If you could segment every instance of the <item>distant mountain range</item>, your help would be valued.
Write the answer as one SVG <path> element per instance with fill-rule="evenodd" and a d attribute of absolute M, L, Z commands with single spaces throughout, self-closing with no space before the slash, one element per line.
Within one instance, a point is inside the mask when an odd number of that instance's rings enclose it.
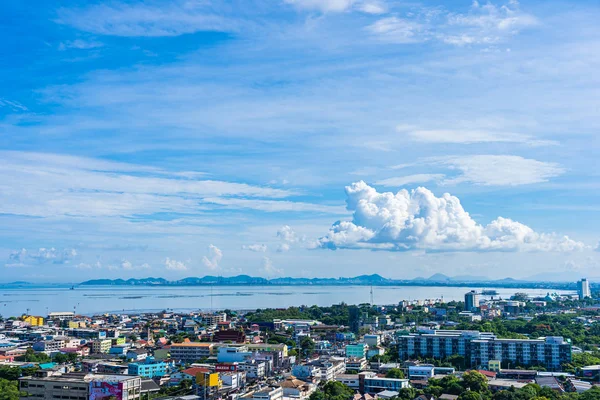
<path fill-rule="evenodd" d="M 450 277 L 439 273 L 427 278 L 418 278 L 407 280 L 391 279 L 385 278 L 377 274 L 355 276 L 357 277 L 325 278 L 299 278 L 285 277 L 268 279 L 260 277 L 254 277 L 246 275 L 241 275 L 230 277 L 214 276 L 192 277 L 171 281 L 163 278 L 121 279 L 99 279 L 84 281 L 80 285 L 108 286 L 106 285 L 121 286 L 199 286 L 252 285 L 304 285 L 335 286 L 339 285 L 410 286 L 449 286 L 460 287 L 475 286 L 479 287 L 532 288 L 540 288 L 572 290 L 576 289 L 576 282 L 546 282 L 539 280 L 518 280 L 511 278 L 507 278 L 499 280 L 491 280 L 487 278 L 478 276 L 464 276 Z"/>

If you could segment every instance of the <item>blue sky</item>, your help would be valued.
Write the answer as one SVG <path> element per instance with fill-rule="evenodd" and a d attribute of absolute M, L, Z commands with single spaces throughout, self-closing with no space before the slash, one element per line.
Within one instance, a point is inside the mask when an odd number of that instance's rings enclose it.
<path fill-rule="evenodd" d="M 600 277 L 599 229 L 598 132 L 600 125 L 600 7 L 597 2 L 511 1 L 506 2 L 357 0 L 175 1 L 162 2 L 11 2 L 1 12 L 0 71 L 0 256 L 4 263 L 3 280 L 76 281 L 91 278 L 161 276 L 174 279 L 208 274 L 278 276 L 345 276 L 376 272 L 391 278 L 412 278 L 437 273 L 520 278 L 543 274 L 550 278 Z"/>

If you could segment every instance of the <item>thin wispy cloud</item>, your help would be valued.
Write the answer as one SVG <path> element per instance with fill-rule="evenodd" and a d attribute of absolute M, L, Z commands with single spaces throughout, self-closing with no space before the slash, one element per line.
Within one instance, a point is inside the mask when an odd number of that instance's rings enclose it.
<path fill-rule="evenodd" d="M 191 2 L 175 1 L 167 3 L 125 3 L 97 4 L 82 8 L 61 8 L 58 12 L 57 22 L 68 25 L 83 31 L 101 35 L 133 37 L 146 37 L 177 36 L 202 31 L 230 32 L 239 29 L 239 22 L 221 15 L 206 2 Z"/>

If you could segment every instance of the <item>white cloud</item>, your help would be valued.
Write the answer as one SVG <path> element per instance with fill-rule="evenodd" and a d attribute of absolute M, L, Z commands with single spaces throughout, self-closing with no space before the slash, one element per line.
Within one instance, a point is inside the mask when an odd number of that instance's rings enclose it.
<path fill-rule="evenodd" d="M 516 2 L 511 1 L 507 4 L 500 6 L 491 3 L 481 6 L 475 2 L 468 12 L 464 13 L 450 12 L 443 8 L 434 8 L 423 7 L 408 14 L 403 18 L 395 16 L 385 16 L 367 27 L 368 31 L 381 40 L 393 43 L 412 43 L 433 40 L 457 46 L 497 43 L 517 34 L 522 30 L 539 24 L 537 20 L 533 15 L 522 12 Z M 378 10 L 377 6 L 372 10 Z"/>
<path fill-rule="evenodd" d="M 176 271 L 184 271 L 188 270 L 188 266 L 183 262 L 167 257 L 164 262 L 165 267 L 167 270 Z"/>
<path fill-rule="evenodd" d="M 324 12 L 340 12 L 347 11 L 351 7 L 355 0 L 284 0 L 286 4 L 290 4 L 302 9 L 313 10 Z"/>
<path fill-rule="evenodd" d="M 277 237 L 281 240 L 288 243 L 294 243 L 298 241 L 299 240 L 298 236 L 294 230 L 289 226 L 287 225 L 283 225 L 277 232 Z"/>
<path fill-rule="evenodd" d="M 261 272 L 267 276 L 269 276 L 282 275 L 284 271 L 282 270 L 284 269 L 279 269 L 274 266 L 271 259 L 269 257 L 265 256 L 264 258 L 263 256 L 263 265 L 261 269 Z"/>
<path fill-rule="evenodd" d="M 28 108 L 22 104 L 16 101 L 9 100 L 2 98 L 0 98 L 0 107 L 6 107 L 10 109 L 14 112 L 28 111 Z"/>
<path fill-rule="evenodd" d="M 151 269 L 151 266 L 147 263 L 135 264 L 127 259 L 123 259 L 116 263 L 111 263 L 106 266 L 107 270 L 116 271 L 121 270 L 125 271 L 144 270 Z M 101 265 L 98 262 L 97 265 Z"/>
<path fill-rule="evenodd" d="M 92 264 L 86 263 L 83 262 L 76 265 L 75 268 L 79 269 L 83 269 L 88 270 L 96 268 L 97 269 L 101 269 L 102 267 L 102 265 L 100 261 L 96 261 L 96 262 Z"/>
<path fill-rule="evenodd" d="M 211 270 L 215 270 L 219 269 L 219 264 L 221 260 L 223 255 L 221 250 L 217 247 L 210 243 L 208 250 L 209 250 L 209 255 L 202 258 L 202 262 L 207 268 Z"/>
<path fill-rule="evenodd" d="M 77 249 L 67 248 L 61 250 L 51 247 L 53 248 L 40 248 L 36 250 L 28 250 L 24 248 L 17 251 L 12 251 L 5 265 L 7 267 L 22 267 L 45 264 L 68 264 L 78 257 Z"/>
<path fill-rule="evenodd" d="M 376 184 L 388 187 L 392 186 L 394 187 L 399 186 L 403 186 L 418 183 L 423 183 L 433 181 L 439 181 L 444 178 L 445 174 L 415 174 L 411 175 L 399 177 L 395 177 L 377 181 Z"/>
<path fill-rule="evenodd" d="M 58 47 L 59 50 L 62 51 L 69 49 L 87 50 L 90 49 L 98 48 L 103 46 L 103 43 L 96 41 L 88 41 L 79 39 L 75 39 L 77 40 L 61 42 Z"/>
<path fill-rule="evenodd" d="M 512 155 L 474 155 L 470 156 L 449 157 L 437 159 L 439 163 L 455 169 L 461 172 L 459 176 L 448 179 L 442 183 L 449 184 L 454 184 L 466 182 L 482 185 L 491 186 L 514 186 L 546 182 L 551 178 L 558 176 L 564 173 L 565 169 L 558 164 L 550 162 L 544 162 Z"/>
<path fill-rule="evenodd" d="M 255 199 L 225 198 L 221 197 L 219 198 L 203 198 L 203 202 L 226 206 L 232 208 L 251 209 L 269 212 L 283 212 L 287 211 L 296 212 L 316 212 L 332 214 L 347 214 L 342 206 L 335 206 L 289 201 L 279 201 Z"/>
<path fill-rule="evenodd" d="M 386 5 L 382 2 L 376 1 L 366 1 L 359 4 L 358 4 L 357 8 L 361 11 L 368 14 L 381 14 L 386 13 L 387 9 Z"/>
<path fill-rule="evenodd" d="M 244 245 L 243 244 L 242 249 L 247 250 L 254 252 L 266 252 L 268 248 L 267 245 L 263 244 L 253 244 L 249 245 Z"/>
<path fill-rule="evenodd" d="M 585 245 L 565 237 L 559 237 L 553 234 L 539 234 L 524 224 L 505 218 L 499 217 L 486 226 L 478 225 L 463 208 L 458 198 L 446 193 L 438 198 L 429 190 L 421 187 L 411 191 L 401 190 L 395 194 L 390 192 L 378 193 L 375 189 L 361 181 L 346 187 L 348 209 L 353 212 L 353 221 L 341 221 L 334 224 L 327 235 L 319 239 L 318 244 L 321 248 L 338 249 L 343 248 L 358 249 L 363 248 L 396 251 L 420 249 L 430 251 L 568 251 L 584 249 Z"/>
<path fill-rule="evenodd" d="M 537 139 L 529 135 L 517 133 L 493 130 L 454 129 L 419 129 L 402 125 L 397 127 L 398 131 L 404 134 L 414 141 L 425 143 L 471 144 L 476 143 L 492 143 L 496 142 L 517 143 L 521 143 L 533 146 L 554 145 L 558 144 L 553 141 Z"/>
<path fill-rule="evenodd" d="M 277 250 L 276 251 L 281 253 L 282 252 L 286 252 L 290 250 L 291 248 L 291 246 L 287 243 L 281 243 L 277 248 Z"/>
<path fill-rule="evenodd" d="M 237 30 L 240 22 L 222 16 L 207 2 L 197 2 L 173 1 L 167 5 L 160 7 L 140 3 L 134 4 L 118 3 L 92 5 L 85 8 L 59 9 L 57 22 L 68 25 L 80 30 L 100 35 L 135 37 L 145 36 L 149 37 L 176 36 L 202 31 L 212 31 L 229 32 Z"/>
<path fill-rule="evenodd" d="M 393 16 L 383 18 L 366 27 L 367 31 L 376 36 L 380 39 L 389 42 L 402 44 L 405 43 L 412 43 L 420 41 L 424 39 L 421 35 L 421 32 L 425 29 L 423 25 L 414 21 Z"/>

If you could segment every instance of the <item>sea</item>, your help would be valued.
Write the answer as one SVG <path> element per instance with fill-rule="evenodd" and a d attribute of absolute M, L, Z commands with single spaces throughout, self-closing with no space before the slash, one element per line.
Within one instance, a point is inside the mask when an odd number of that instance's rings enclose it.
<path fill-rule="evenodd" d="M 234 310 L 252 310 L 264 308 L 280 308 L 305 305 L 329 306 L 342 303 L 351 304 L 370 303 L 372 298 L 374 304 L 381 305 L 397 304 L 403 300 L 416 300 L 439 299 L 447 301 L 464 299 L 464 294 L 472 289 L 482 291 L 479 287 L 391 286 L 299 286 L 148 286 L 79 286 L 73 287 L 60 285 L 46 286 L 0 287 L 0 313 L 3 317 L 18 316 L 23 314 L 46 315 L 50 312 L 71 311 L 85 315 L 108 313 L 150 312 L 163 310 L 184 311 L 201 310 L 205 311 L 229 309 Z M 486 288 L 486 290 L 495 289 L 498 293 L 495 297 L 508 298 L 516 292 L 523 292 L 532 295 L 544 295 L 548 293 L 570 294 L 575 292 L 562 290 L 505 288 Z"/>

